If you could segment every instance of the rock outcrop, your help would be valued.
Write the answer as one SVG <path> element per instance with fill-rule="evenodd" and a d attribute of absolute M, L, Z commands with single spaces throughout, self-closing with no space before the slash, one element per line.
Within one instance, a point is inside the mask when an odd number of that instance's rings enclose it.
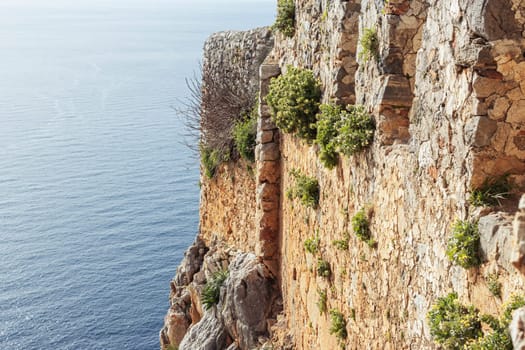
<path fill-rule="evenodd" d="M 221 33 L 211 37 L 205 47 L 204 86 L 208 75 L 213 81 L 232 80 L 229 84 L 254 97 L 259 89 L 259 113 L 255 164 L 230 160 L 219 167 L 213 180 L 202 177 L 200 243 L 190 249 L 172 284 L 171 305 L 160 337 L 164 347 L 180 344 L 180 348 L 255 349 L 264 347 L 263 342 L 275 349 L 416 349 L 435 349 L 427 320 L 427 312 L 436 299 L 454 290 L 462 301 L 475 305 L 483 313 L 498 315 L 504 301 L 514 294 L 525 294 L 525 196 L 519 201 L 525 187 L 525 6 L 519 0 L 386 0 L 295 0 L 296 26 L 292 39 L 276 33 L 274 37 L 265 29 L 243 33 Z M 372 145 L 359 154 L 341 158 L 333 170 L 325 169 L 319 160 L 319 147 L 277 130 L 270 117 L 270 111 L 265 99 L 271 79 L 285 71 L 289 65 L 311 69 L 323 84 L 323 102 L 362 105 L 374 118 L 376 129 Z M 478 223 L 481 265 L 467 270 L 450 262 L 446 252 L 453 225 L 459 219 Z M 308 208 L 282 194 L 293 186 L 295 169 L 317 180 L 321 189 L 318 208 Z M 510 196 L 491 206 L 476 208 L 469 199 L 472 191 L 490 180 L 504 176 L 512 185 Z M 218 267 L 231 269 L 216 307 L 204 312 L 199 297 L 203 286 Z M 353 233 L 352 217 L 363 208 L 368 209 L 370 234 L 377 244 L 366 245 Z M 345 321 L 346 338 L 334 336 L 329 310 L 337 311 Z M 523 311 L 519 311 L 511 328 L 513 341 L 518 344 L 523 338 Z M 366 58 L 362 35 L 374 32 L 378 51 Z M 331 268 L 328 278 L 317 272 L 320 259 Z M 305 240 L 318 239 L 315 253 L 305 249 Z M 500 286 L 498 294 L 491 291 L 489 275 Z M 348 246 L 336 245 L 344 239 Z"/>
<path fill-rule="evenodd" d="M 269 339 L 268 325 L 280 310 L 279 295 L 276 279 L 262 262 L 254 254 L 233 251 L 219 244 L 210 250 L 198 239 L 187 252 L 173 282 L 170 300 L 171 307 L 165 319 L 165 325 L 161 332 L 161 347 L 178 346 L 179 350 L 210 349 L 225 349 L 229 346 L 240 349 L 256 349 Z M 206 311 L 203 307 L 200 296 L 204 287 L 214 273 L 223 270 L 228 270 L 228 276 L 221 288 L 219 302 Z"/>

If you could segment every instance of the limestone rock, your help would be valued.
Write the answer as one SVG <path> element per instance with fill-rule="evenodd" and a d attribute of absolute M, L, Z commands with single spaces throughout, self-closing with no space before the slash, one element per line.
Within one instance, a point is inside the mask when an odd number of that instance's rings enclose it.
<path fill-rule="evenodd" d="M 227 333 L 224 326 L 215 316 L 213 312 L 206 312 L 201 320 L 195 325 L 191 327 L 182 341 L 179 345 L 179 350 L 212 350 L 225 349 L 227 346 Z"/>
<path fill-rule="evenodd" d="M 513 318 L 511 323 L 509 327 L 510 329 L 511 337 L 514 350 L 525 350 L 525 307 L 523 307 L 518 309 L 513 312 Z"/>
<path fill-rule="evenodd" d="M 271 313 L 273 303 L 276 293 L 274 289 L 274 280 L 269 271 L 253 254 L 246 253 L 238 255 L 230 265 L 230 274 L 225 284 L 225 291 L 221 295 L 221 300 L 219 304 L 220 314 L 221 319 L 229 333 L 236 341 L 241 349 L 253 349 L 259 345 L 259 336 L 267 336 L 268 332 L 267 327 L 267 319 Z"/>
<path fill-rule="evenodd" d="M 517 246 L 515 250 L 514 258 L 512 264 L 523 274 L 525 274 L 525 195 L 522 195 L 519 204 L 518 211 L 515 216 L 513 226 L 513 232 L 516 242 Z"/>
<path fill-rule="evenodd" d="M 467 123 L 465 132 L 473 146 L 480 147 L 487 146 L 490 142 L 492 137 L 495 133 L 497 129 L 497 122 L 494 121 L 486 117 L 477 116 L 474 117 Z"/>
<path fill-rule="evenodd" d="M 203 241 L 198 236 L 193 244 L 188 248 L 184 254 L 184 257 L 179 266 L 174 280 L 177 285 L 185 285 L 189 284 L 192 280 L 195 273 L 199 271 L 205 254 L 208 250 Z"/>

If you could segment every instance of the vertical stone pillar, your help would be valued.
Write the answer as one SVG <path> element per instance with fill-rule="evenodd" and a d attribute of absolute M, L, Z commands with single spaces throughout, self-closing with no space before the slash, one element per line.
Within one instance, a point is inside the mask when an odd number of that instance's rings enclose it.
<path fill-rule="evenodd" d="M 269 87 L 270 80 L 280 74 L 280 69 L 277 64 L 264 62 L 261 66 L 260 71 L 259 116 L 257 125 L 256 154 L 256 232 L 257 236 L 256 253 L 262 258 L 264 263 L 274 275 L 278 277 L 279 265 L 279 243 L 280 183 L 281 173 L 279 139 L 279 131 L 270 118 L 270 110 L 265 100 Z"/>

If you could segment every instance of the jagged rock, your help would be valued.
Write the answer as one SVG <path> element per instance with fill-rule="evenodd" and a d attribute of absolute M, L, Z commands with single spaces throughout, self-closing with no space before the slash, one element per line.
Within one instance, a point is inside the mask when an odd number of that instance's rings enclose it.
<path fill-rule="evenodd" d="M 510 263 L 512 259 L 512 247 L 513 243 L 512 238 L 512 228 L 509 222 L 509 215 L 499 212 L 497 212 L 481 217 L 478 224 L 480 236 L 480 242 L 483 260 L 486 261 L 498 261 L 503 266 L 509 269 L 512 269 Z"/>
<path fill-rule="evenodd" d="M 203 241 L 198 236 L 193 244 L 186 250 L 184 257 L 177 270 L 177 273 L 170 285 L 171 289 L 170 298 L 170 307 L 164 321 L 164 326 L 160 332 L 160 338 L 161 346 L 172 344 L 177 345 L 183 338 L 188 328 L 195 321 L 194 304 L 191 302 L 192 298 L 190 292 L 187 287 L 199 272 L 203 263 L 204 257 L 208 250 Z"/>
<path fill-rule="evenodd" d="M 177 270 L 177 273 L 174 279 L 175 283 L 180 286 L 189 284 L 192 281 L 194 274 L 200 270 L 204 256 L 208 250 L 203 241 L 198 237 L 197 237 L 193 244 L 187 249 L 182 260 L 180 265 Z"/>
<path fill-rule="evenodd" d="M 518 309 L 513 312 L 513 318 L 509 327 L 514 350 L 525 350 L 525 307 L 523 307 Z"/>
<path fill-rule="evenodd" d="M 277 293 L 274 287 L 274 279 L 267 268 L 258 260 L 254 254 L 247 253 L 238 255 L 230 265 L 230 274 L 226 282 L 224 293 L 221 292 L 221 300 L 219 304 L 220 311 L 220 317 L 226 328 L 231 335 L 237 342 L 241 349 L 253 349 L 260 344 L 258 340 L 259 336 L 267 336 L 268 332 L 267 327 L 267 320 L 271 314 L 273 302 Z"/>
<path fill-rule="evenodd" d="M 215 317 L 214 312 L 210 311 L 205 313 L 203 318 L 195 325 L 191 327 L 182 341 L 179 345 L 179 350 L 216 350 L 225 349 L 227 345 L 227 334 L 224 325 Z"/>
<path fill-rule="evenodd" d="M 516 237 L 517 246 L 517 250 L 514 255 L 513 264 L 521 273 L 525 274 L 525 195 L 522 195 L 519 203 L 518 210 L 515 216 L 513 225 L 514 237 Z"/>

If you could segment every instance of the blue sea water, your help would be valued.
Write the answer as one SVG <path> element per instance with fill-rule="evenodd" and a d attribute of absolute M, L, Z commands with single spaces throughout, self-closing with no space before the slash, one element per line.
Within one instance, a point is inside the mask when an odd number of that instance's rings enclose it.
<path fill-rule="evenodd" d="M 0 350 L 37 349 L 158 349 L 158 333 L 168 306 L 169 283 L 186 247 L 193 241 L 198 225 L 198 161 L 184 145 L 182 127 L 172 108 L 187 92 L 184 79 L 197 69 L 205 38 L 214 31 L 229 29 L 247 29 L 273 22 L 275 2 L 271 0 L 45 0 L 1 0 L 0 5 Z"/>

